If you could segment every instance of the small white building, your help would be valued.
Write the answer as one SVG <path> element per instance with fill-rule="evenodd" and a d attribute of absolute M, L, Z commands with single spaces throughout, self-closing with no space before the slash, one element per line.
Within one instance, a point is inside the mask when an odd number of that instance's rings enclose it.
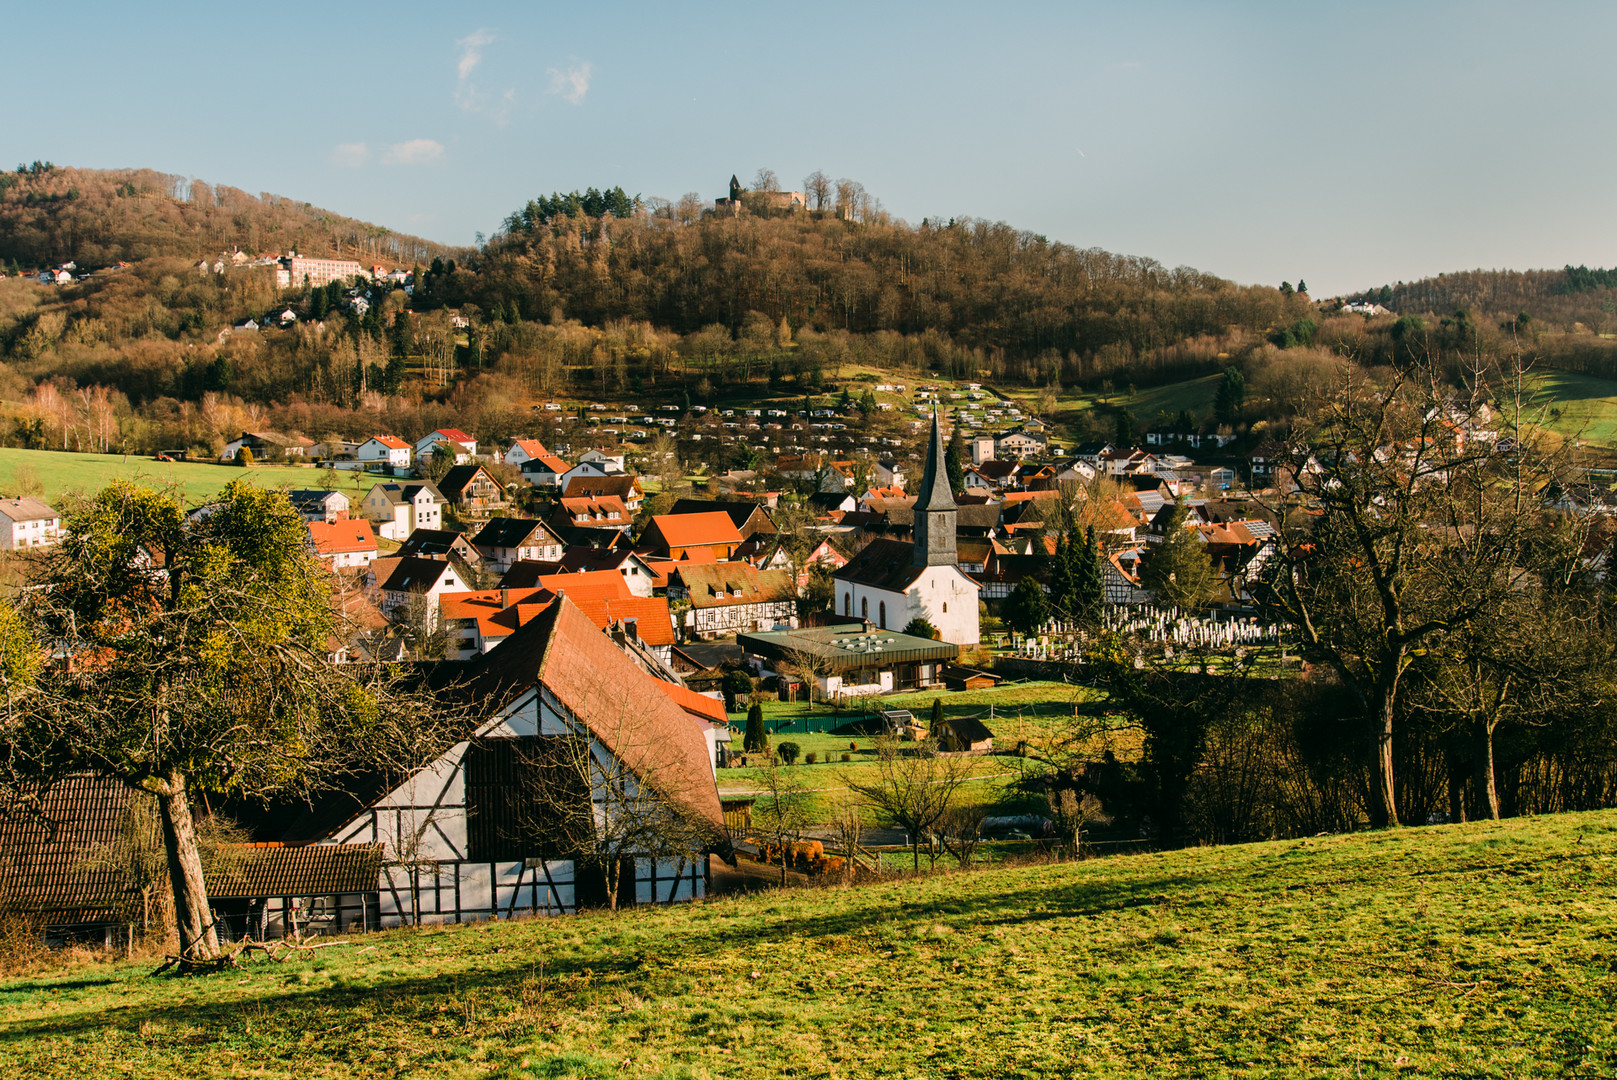
<path fill-rule="evenodd" d="M 0 499 L 0 550 L 16 550 L 53 545 L 58 542 L 60 535 L 60 514 L 39 499 L 31 496 L 13 499 Z"/>
<path fill-rule="evenodd" d="M 383 465 L 396 469 L 408 469 L 412 460 L 412 446 L 396 436 L 388 435 L 372 436 L 359 446 L 356 452 L 356 457 L 361 463 Z"/>
<path fill-rule="evenodd" d="M 308 523 L 311 543 L 318 557 L 327 562 L 335 569 L 365 568 L 376 560 L 379 553 L 378 542 L 370 521 L 344 518 L 332 522 L 312 521 Z"/>
<path fill-rule="evenodd" d="M 436 429 L 415 443 L 415 455 L 418 459 L 430 456 L 438 445 L 446 445 L 455 455 L 455 464 L 467 464 L 475 459 L 477 452 L 477 443 L 475 439 L 460 429 Z"/>
<path fill-rule="evenodd" d="M 361 504 L 363 517 L 376 524 L 378 536 L 401 542 L 417 529 L 439 529 L 442 523 L 442 511 L 445 501 L 433 483 L 423 481 L 411 483 L 378 483 L 368 492 Z"/>

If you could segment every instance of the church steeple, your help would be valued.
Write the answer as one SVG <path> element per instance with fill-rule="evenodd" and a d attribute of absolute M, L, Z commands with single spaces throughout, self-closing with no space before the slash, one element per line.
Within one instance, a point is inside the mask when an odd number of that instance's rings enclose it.
<path fill-rule="evenodd" d="M 924 474 L 913 511 L 913 566 L 953 566 L 958 564 L 956 529 L 957 506 L 951 493 L 945 460 L 945 450 L 937 413 L 934 406 L 930 443 Z"/>

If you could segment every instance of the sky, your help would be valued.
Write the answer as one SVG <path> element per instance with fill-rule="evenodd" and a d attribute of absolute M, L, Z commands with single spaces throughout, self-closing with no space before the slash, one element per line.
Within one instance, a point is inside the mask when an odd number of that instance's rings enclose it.
<path fill-rule="evenodd" d="M 767 167 L 791 190 L 813 169 L 859 181 L 896 217 L 998 219 L 1058 241 L 1185 265 L 1245 283 L 1306 282 L 1315 298 L 1461 269 L 1617 265 L 1617 140 L 1610 131 L 1617 86 L 1608 44 L 1617 37 L 1617 3 L 1166 3 L 830 3 L 775 5 L 654 3 L 147 5 L 86 0 L 71 7 L 10 2 L 1 17 L 8 91 L 0 100 L 0 162 L 44 160 L 86 168 L 142 167 L 302 201 L 447 244 L 471 244 L 536 194 L 616 185 L 641 196 L 723 196 L 732 172 L 746 183 Z"/>

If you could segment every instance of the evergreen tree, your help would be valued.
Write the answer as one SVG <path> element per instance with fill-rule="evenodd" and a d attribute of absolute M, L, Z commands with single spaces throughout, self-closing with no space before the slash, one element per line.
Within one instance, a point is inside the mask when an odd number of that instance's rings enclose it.
<path fill-rule="evenodd" d="M 1031 575 L 1023 579 L 1004 603 L 1003 620 L 1011 630 L 1026 635 L 1033 634 L 1049 620 L 1049 606 L 1043 587 Z"/>
<path fill-rule="evenodd" d="M 1244 405 L 1245 393 L 1244 377 L 1238 369 L 1231 367 L 1225 370 L 1216 395 L 1214 406 L 1215 418 L 1219 424 L 1232 424 L 1237 420 Z"/>
<path fill-rule="evenodd" d="M 944 712 L 941 698 L 933 698 L 929 723 L 929 733 L 935 738 L 938 730 L 944 719 Z"/>
<path fill-rule="evenodd" d="M 964 493 L 964 473 L 963 464 L 964 448 L 961 427 L 957 421 L 953 428 L 950 440 L 945 453 L 945 467 L 951 491 L 955 496 Z"/>
<path fill-rule="evenodd" d="M 1142 574 L 1142 582 L 1154 591 L 1159 603 L 1189 610 L 1201 608 L 1214 596 L 1217 580 L 1212 563 L 1197 533 L 1185 526 L 1188 516 L 1188 505 L 1182 497 L 1177 502 L 1168 522 L 1164 539 L 1146 562 Z"/>
<path fill-rule="evenodd" d="M 762 752 L 768 749 L 769 742 L 767 732 L 765 728 L 761 705 L 754 702 L 748 710 L 743 746 L 745 752 Z"/>
<path fill-rule="evenodd" d="M 1074 565 L 1076 619 L 1087 624 L 1093 624 L 1099 620 L 1104 604 L 1104 581 L 1101 563 L 1101 554 L 1098 548 L 1093 525 L 1087 527 L 1084 545 L 1079 551 Z M 1075 545 L 1069 542 L 1069 551 Z"/>
<path fill-rule="evenodd" d="M 1058 533 L 1055 552 L 1052 564 L 1049 601 L 1052 607 L 1058 615 L 1070 619 L 1076 619 L 1078 614 L 1076 608 L 1076 583 L 1073 576 L 1076 561 L 1070 548 L 1068 537 L 1065 533 Z"/>
<path fill-rule="evenodd" d="M 1133 445 L 1134 440 L 1135 418 L 1133 412 L 1125 408 L 1119 410 L 1115 416 L 1115 430 L 1114 435 L 1115 441 L 1120 449 L 1125 449 Z"/>
<path fill-rule="evenodd" d="M 1308 289 L 1304 280 L 1300 279 L 1296 287 L 1296 292 L 1299 294 L 1307 294 Z"/>

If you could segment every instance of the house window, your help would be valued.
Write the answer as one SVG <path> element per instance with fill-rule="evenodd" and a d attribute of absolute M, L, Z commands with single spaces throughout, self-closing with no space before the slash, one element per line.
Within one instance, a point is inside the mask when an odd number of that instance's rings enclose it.
<path fill-rule="evenodd" d="M 947 615 L 947 602 L 942 603 L 942 612 Z"/>

